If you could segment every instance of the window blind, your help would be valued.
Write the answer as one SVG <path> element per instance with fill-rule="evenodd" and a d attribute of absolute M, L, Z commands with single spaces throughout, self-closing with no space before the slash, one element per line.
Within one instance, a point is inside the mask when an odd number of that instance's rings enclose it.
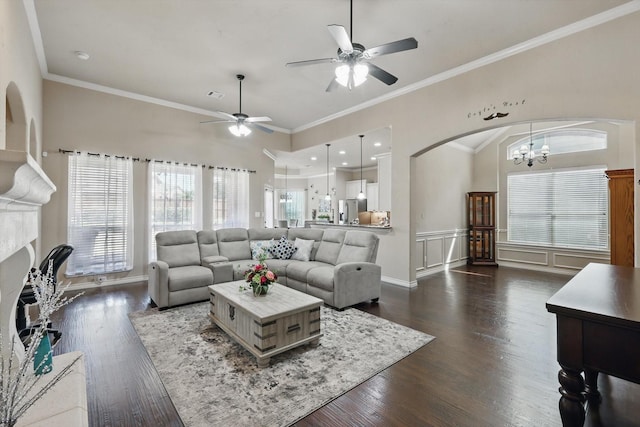
<path fill-rule="evenodd" d="M 148 171 L 149 187 L 149 261 L 157 260 L 156 242 L 155 237 L 158 232 L 181 230 L 202 230 L 202 167 L 196 166 L 152 161 L 149 165 Z"/>
<path fill-rule="evenodd" d="M 67 240 L 75 248 L 67 263 L 66 275 L 89 275 L 131 270 L 133 265 L 133 205 L 132 182 L 132 160 L 113 157 L 91 156 L 84 154 L 69 155 L 68 186 L 68 215 Z"/>
<path fill-rule="evenodd" d="M 248 228 L 250 223 L 249 204 L 249 185 L 250 173 L 246 171 L 226 169 L 213 169 L 212 220 L 212 229 L 239 227 L 240 228 Z"/>
<path fill-rule="evenodd" d="M 608 201 L 607 182 L 604 176 L 605 167 L 589 169 L 552 171 L 512 174 L 507 177 L 508 193 L 508 241 L 557 247 L 608 250 Z"/>

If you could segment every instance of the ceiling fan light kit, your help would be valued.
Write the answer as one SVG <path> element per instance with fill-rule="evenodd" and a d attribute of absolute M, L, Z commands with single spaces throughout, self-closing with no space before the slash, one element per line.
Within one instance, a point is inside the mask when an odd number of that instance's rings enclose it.
<path fill-rule="evenodd" d="M 369 75 L 388 85 L 394 84 L 399 78 L 367 61 L 379 56 L 417 48 L 418 42 L 412 37 L 366 49 L 362 44 L 352 42 L 353 30 L 353 0 L 350 0 L 350 14 L 351 38 L 343 26 L 339 25 L 327 25 L 330 34 L 338 45 L 337 58 L 325 58 L 292 62 L 285 64 L 289 67 L 312 65 L 323 63 L 340 63 L 335 70 L 335 76 L 325 91 L 331 92 L 339 85 L 346 87 L 350 90 L 364 83 Z"/>

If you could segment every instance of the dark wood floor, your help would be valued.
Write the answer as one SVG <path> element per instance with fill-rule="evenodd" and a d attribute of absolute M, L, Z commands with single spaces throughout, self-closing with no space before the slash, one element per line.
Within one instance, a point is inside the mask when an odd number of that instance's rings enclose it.
<path fill-rule="evenodd" d="M 555 318 L 545 310 L 545 301 L 567 281 L 569 277 L 507 268 L 462 267 L 420 280 L 417 288 L 409 289 L 384 285 L 379 304 L 360 304 L 357 308 L 435 336 L 436 340 L 305 418 L 297 426 L 559 426 L 557 372 L 559 368 L 555 359 Z M 111 287 L 89 291 L 56 314 L 56 325 L 64 331 L 64 337 L 55 349 L 57 353 L 80 349 L 86 354 L 87 384 L 90 426 L 182 426 L 181 422 L 147 354 L 128 320 L 127 313 L 150 308 L 145 282 L 134 285 Z M 599 382 L 604 401 L 598 410 L 590 410 L 586 425 L 623 427 L 640 425 L 640 386 L 601 374 Z"/>

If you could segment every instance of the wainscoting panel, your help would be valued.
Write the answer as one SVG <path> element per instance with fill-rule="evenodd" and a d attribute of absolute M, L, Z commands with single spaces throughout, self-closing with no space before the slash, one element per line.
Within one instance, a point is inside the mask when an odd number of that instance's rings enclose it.
<path fill-rule="evenodd" d="M 610 253 L 607 251 L 594 251 L 560 248 L 551 248 L 502 242 L 497 242 L 497 261 L 502 265 L 510 267 L 529 269 L 553 272 L 572 275 L 583 268 L 591 262 L 608 264 L 610 259 Z"/>
<path fill-rule="evenodd" d="M 425 270 L 426 266 L 426 238 L 420 238 L 416 239 L 415 252 L 415 257 L 416 271 L 420 271 Z"/>
<path fill-rule="evenodd" d="M 427 257 L 426 260 L 426 269 L 431 268 L 439 266 L 444 264 L 444 255 L 443 246 L 444 244 L 443 237 L 431 237 L 427 238 L 426 253 Z"/>
<path fill-rule="evenodd" d="M 575 270 L 580 270 L 588 264 L 592 262 L 597 263 L 601 263 L 608 264 L 610 258 L 585 255 L 566 253 L 553 253 L 553 266 L 560 268 L 565 268 Z"/>
<path fill-rule="evenodd" d="M 465 229 L 461 230 L 446 230 L 431 232 L 421 232 L 416 234 L 416 252 L 415 256 L 416 266 L 416 276 L 421 277 L 455 266 L 465 263 L 468 256 L 468 230 Z"/>

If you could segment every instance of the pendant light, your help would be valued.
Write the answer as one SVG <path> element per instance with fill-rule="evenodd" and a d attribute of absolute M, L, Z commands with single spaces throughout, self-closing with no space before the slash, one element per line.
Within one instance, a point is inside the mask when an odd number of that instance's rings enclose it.
<path fill-rule="evenodd" d="M 360 185 L 361 187 L 360 192 L 357 197 L 360 201 L 366 198 L 364 191 L 363 193 L 363 188 L 362 184 L 363 180 L 363 139 L 364 135 L 359 135 L 360 139 Z"/>
<path fill-rule="evenodd" d="M 327 187 L 327 192 L 325 196 L 325 200 L 330 201 L 331 197 L 329 191 L 329 148 L 331 144 L 326 144 L 327 149 L 326 164 L 326 178 L 327 182 L 326 189 Z"/>

